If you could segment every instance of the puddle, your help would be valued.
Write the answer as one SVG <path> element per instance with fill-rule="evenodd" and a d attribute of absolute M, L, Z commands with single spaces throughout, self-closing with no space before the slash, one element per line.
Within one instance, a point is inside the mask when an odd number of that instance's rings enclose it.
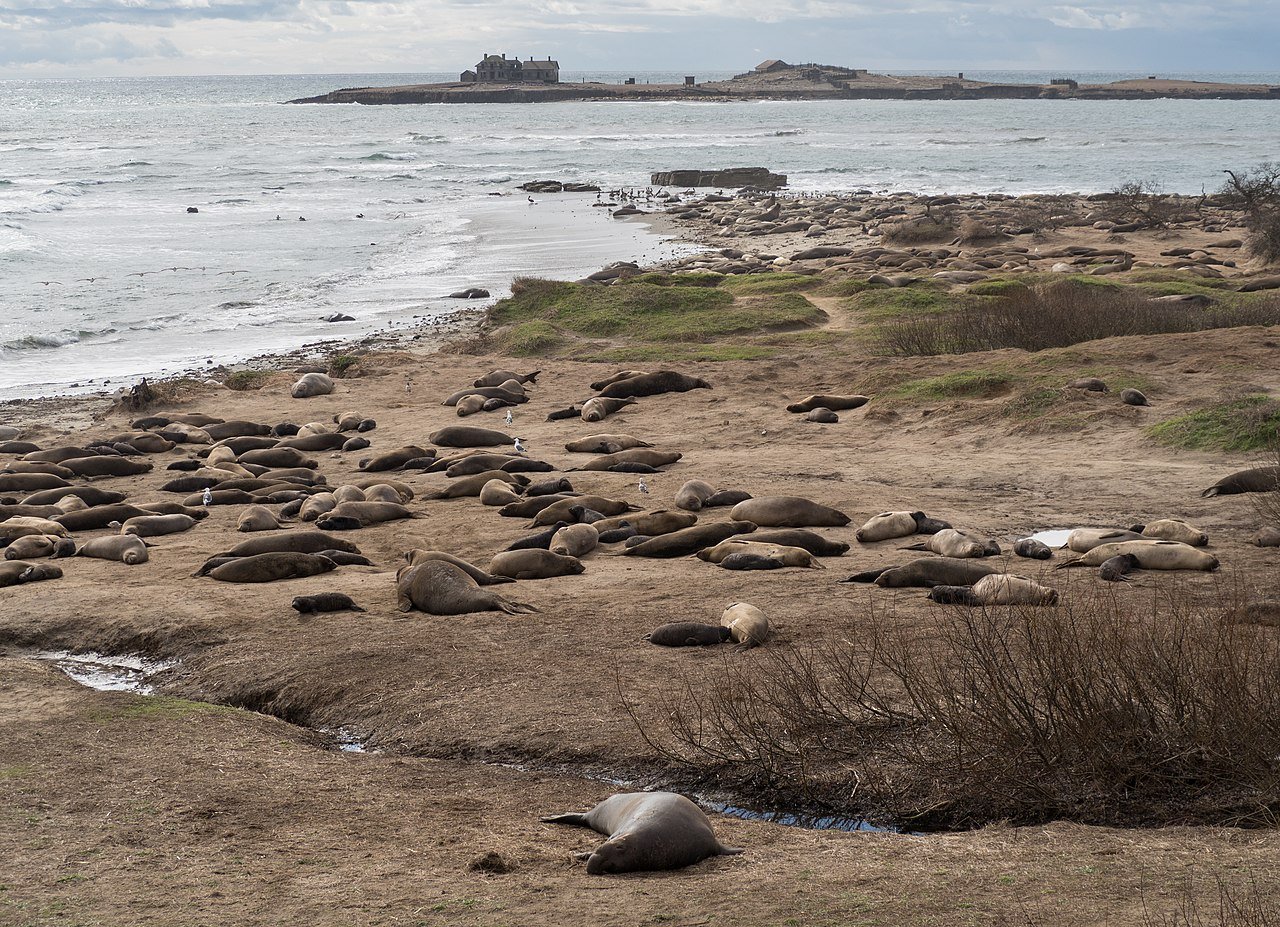
<path fill-rule="evenodd" d="M 365 739 L 355 732 L 345 727 L 335 728 L 315 728 L 316 732 L 331 738 L 336 749 L 341 752 L 363 754 L 380 752 L 368 748 Z"/>
<path fill-rule="evenodd" d="M 1029 536 L 1031 539 L 1039 541 L 1049 547 L 1056 549 L 1066 547 L 1067 540 L 1073 529 L 1052 529 L 1037 532 Z"/>
<path fill-rule="evenodd" d="M 699 803 L 708 809 L 729 816 L 751 821 L 758 821 L 811 830 L 834 830 L 848 832 L 899 833 L 898 828 L 877 826 L 861 818 L 800 814 L 776 811 L 759 811 L 729 804 L 699 799 Z"/>
<path fill-rule="evenodd" d="M 176 662 L 152 659 L 134 655 L 106 655 L 95 652 L 75 653 L 67 651 L 38 651 L 31 655 L 34 659 L 50 662 L 74 681 L 84 686 L 101 691 L 122 691 L 145 695 L 154 694 L 155 689 L 148 681 L 151 676 L 177 666 Z"/>

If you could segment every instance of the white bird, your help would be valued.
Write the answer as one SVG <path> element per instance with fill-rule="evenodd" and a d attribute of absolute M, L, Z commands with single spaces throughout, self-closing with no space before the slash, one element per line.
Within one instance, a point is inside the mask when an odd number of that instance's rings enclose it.
<path fill-rule="evenodd" d="M 505 425 L 511 425 L 513 422 L 513 413 L 509 408 L 506 413 L 505 420 Z"/>
<path fill-rule="evenodd" d="M 650 491 L 648 486 L 643 478 L 639 480 L 638 485 L 639 492 L 642 494 L 648 495 Z"/>
<path fill-rule="evenodd" d="M 408 377 L 405 381 L 404 389 L 406 394 L 411 393 L 412 385 L 412 379 Z"/>
<path fill-rule="evenodd" d="M 213 500 L 211 488 L 206 487 L 203 493 L 202 502 L 205 507 L 210 506 Z"/>
<path fill-rule="evenodd" d="M 518 436 L 514 441 L 514 449 L 516 453 L 524 453 L 526 449 L 521 439 Z"/>

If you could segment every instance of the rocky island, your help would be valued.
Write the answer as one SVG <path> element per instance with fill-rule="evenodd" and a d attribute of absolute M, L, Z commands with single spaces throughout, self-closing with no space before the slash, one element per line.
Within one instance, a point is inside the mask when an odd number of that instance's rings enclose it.
<path fill-rule="evenodd" d="M 1060 99 L 1119 100 L 1134 99 L 1280 99 L 1280 86 L 1164 79 L 1157 76 L 1099 84 L 1084 84 L 1063 77 L 1046 84 L 1006 84 L 965 79 L 962 73 L 954 76 L 910 76 L 875 74 L 863 69 L 817 64 L 793 65 L 773 59 L 728 80 L 697 82 L 691 77 L 681 84 L 609 84 L 600 82 L 482 81 L 471 79 L 447 83 L 339 89 L 323 95 L 287 101 L 293 103 L 417 104 L 436 103 L 512 103 L 599 100 L 634 101 L 659 100 L 850 100 L 903 99 L 907 100 Z"/>

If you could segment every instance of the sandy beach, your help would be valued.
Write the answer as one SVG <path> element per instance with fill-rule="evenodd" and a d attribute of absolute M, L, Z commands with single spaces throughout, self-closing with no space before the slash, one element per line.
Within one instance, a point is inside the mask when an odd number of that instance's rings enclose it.
<path fill-rule="evenodd" d="M 927 555 L 899 550 L 918 537 L 859 544 L 853 531 L 878 512 L 920 510 L 1000 543 L 998 566 L 1057 590 L 1061 611 L 1101 607 L 1158 618 L 1173 600 L 1205 613 L 1276 593 L 1277 550 L 1249 543 L 1266 521 L 1250 495 L 1200 495 L 1226 474 L 1275 461 L 1263 447 L 1190 446 L 1159 439 L 1155 426 L 1253 397 L 1275 404 L 1280 326 L 1274 322 L 1100 338 L 1057 347 L 911 355 L 885 347 L 892 332 L 999 298 L 1013 287 L 1112 287 L 1143 298 L 1202 297 L 1205 305 L 1262 319 L 1276 307 L 1271 290 L 1240 291 L 1275 274 L 1244 251 L 1241 216 L 1224 206 L 1181 198 L 1157 226 L 1124 230 L 1123 204 L 1096 198 L 749 197 L 723 201 L 693 195 L 668 214 L 646 199 L 633 219 L 710 249 L 606 273 L 645 281 L 582 287 L 542 315 L 518 301 L 434 335 L 329 345 L 158 384 L 159 400 L 136 412 L 103 395 L 5 404 L 0 420 L 43 449 L 122 436 L 138 416 L 202 413 L 228 421 L 327 423 L 349 411 L 376 420 L 368 449 L 311 453 L 330 488 L 368 477 L 360 461 L 462 423 L 503 431 L 552 468 L 577 490 L 661 511 L 691 478 L 760 496 L 802 496 L 847 514 L 848 526 L 815 529 L 851 549 L 817 568 L 734 572 L 691 557 L 647 560 L 606 545 L 583 557 L 584 573 L 492 587 L 538 611 L 437 616 L 397 610 L 396 572 L 410 548 L 442 549 L 484 568 L 494 554 L 535 529 L 471 498 L 427 499 L 453 482 L 445 473 L 386 472 L 412 491 L 411 518 L 340 532 L 374 564 L 272 583 L 234 584 L 192 575 L 206 559 L 254 535 L 236 531 L 241 505 L 214 505 L 191 531 L 153 538 L 148 563 L 61 559 L 62 578 L 10 586 L 0 593 L 0 922 L 16 924 L 804 924 L 1159 924 L 1218 907 L 1220 893 L 1273 912 L 1280 872 L 1276 829 L 1205 823 L 1197 808 L 1158 808 L 1146 821 L 1074 817 L 936 833 L 802 828 L 714 811 L 727 803 L 767 814 L 820 811 L 734 777 L 676 763 L 659 749 L 672 701 L 708 707 L 714 679 L 770 671 L 779 653 L 850 644 L 885 626 L 928 653 L 956 610 L 930 602 L 927 590 L 839 584 L 853 574 Z M 598 834 L 539 823 L 539 815 L 583 810 L 620 788 L 667 786 L 700 796 L 722 842 L 746 849 L 681 871 L 592 878 L 570 854 L 599 845 Z M 1207 533 L 1217 572 L 1142 570 L 1120 584 L 1050 562 L 1013 557 L 1012 541 L 1046 529 L 1129 526 L 1163 518 L 1185 519 Z M 660 297 L 697 275 L 747 321 L 721 333 L 609 328 L 590 300 L 649 286 Z M 627 369 L 677 369 L 713 387 L 641 398 L 598 424 L 547 415 L 593 395 L 589 383 Z M 763 608 L 777 634 L 759 649 L 656 647 L 642 637 L 666 621 L 715 623 L 735 601 Z M 629 434 L 684 456 L 655 474 L 580 470 L 591 455 L 567 452 L 565 443 L 598 432 Z M 51 653 L 147 657 L 153 694 L 94 690 L 71 681 Z M 441 400 L 495 368 L 540 372 L 524 404 L 463 419 Z M 183 499 L 161 488 L 202 444 L 143 455 L 151 472 L 73 483 L 124 492 L 134 505 Z M 811 394 L 867 395 L 871 401 L 822 425 L 784 409 Z M 289 607 L 294 595 L 343 591 L 367 611 L 300 616 Z M 297 368 L 316 363 L 336 374 L 332 395 L 292 399 Z M 903 822 L 847 793 L 838 812 L 890 828 Z M 1269 653 L 1277 628 L 1245 622 Z M 1086 376 L 1105 379 L 1107 393 L 1069 387 Z M 1118 393 L 1140 388 L 1150 405 L 1125 405 Z M 726 520 L 728 508 L 699 511 L 699 525 Z M 106 528 L 72 532 L 78 543 L 117 533 Z M 536 351 L 524 325 L 551 332 Z"/>

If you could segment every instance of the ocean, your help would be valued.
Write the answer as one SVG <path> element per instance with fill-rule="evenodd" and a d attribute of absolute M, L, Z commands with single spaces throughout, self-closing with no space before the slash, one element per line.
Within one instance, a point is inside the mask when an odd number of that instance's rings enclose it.
<path fill-rule="evenodd" d="M 590 194 L 527 197 L 515 187 L 534 178 L 589 181 L 608 188 L 645 186 L 652 170 L 760 165 L 790 175 L 793 190 L 911 190 L 917 192 L 1100 192 L 1139 179 L 1182 194 L 1216 190 L 1226 169 L 1247 169 L 1280 151 L 1280 107 L 1270 101 L 878 101 L 388 106 L 281 106 L 282 101 L 351 86 L 455 80 L 453 73 L 144 79 L 0 80 L 0 399 L 113 387 L 154 375 L 427 321 L 459 308 L 447 293 L 475 285 L 502 296 L 517 275 L 577 278 L 616 260 L 656 260 L 682 249 L 639 222 L 612 220 Z M 1094 83 L 1140 74 L 968 72 L 969 78 L 1022 82 L 1067 76 Z M 1207 80 L 1280 83 L 1280 74 L 1161 74 Z M 565 74 L 565 78 L 670 82 L 681 74 Z M 337 312 L 354 317 L 352 322 L 322 322 Z"/>

